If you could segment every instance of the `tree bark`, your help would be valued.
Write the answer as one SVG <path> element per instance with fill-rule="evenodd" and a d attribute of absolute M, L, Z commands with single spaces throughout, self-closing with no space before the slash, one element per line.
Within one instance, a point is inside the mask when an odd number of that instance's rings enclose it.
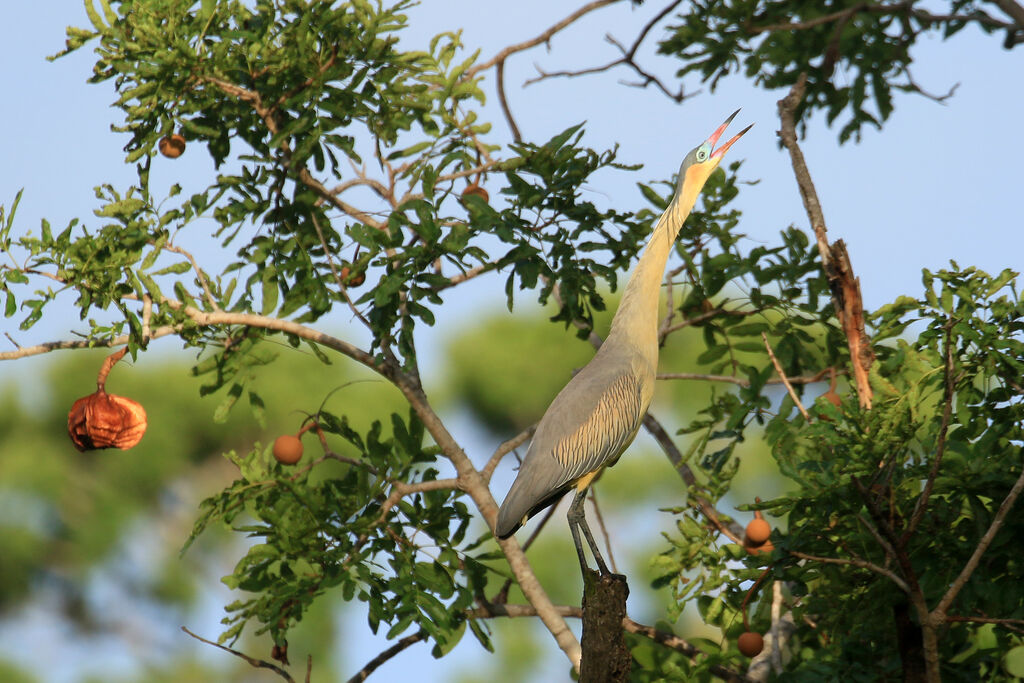
<path fill-rule="evenodd" d="M 905 601 L 901 600 L 893 605 L 893 612 L 896 628 L 897 643 L 901 658 L 904 683 L 923 683 L 927 680 L 921 628 L 913 622 L 910 615 L 910 605 Z"/>
<path fill-rule="evenodd" d="M 601 577 L 596 571 L 587 569 L 584 575 L 584 593 L 582 603 L 583 616 L 582 621 L 583 627 L 581 641 L 582 653 L 579 683 L 621 683 L 629 680 L 632 658 L 630 651 L 626 645 L 623 621 L 626 616 L 626 601 L 629 591 L 625 576 L 612 574 Z"/>

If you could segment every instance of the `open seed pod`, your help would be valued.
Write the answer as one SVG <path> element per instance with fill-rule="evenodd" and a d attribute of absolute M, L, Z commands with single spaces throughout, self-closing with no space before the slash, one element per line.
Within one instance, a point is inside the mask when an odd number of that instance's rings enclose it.
<path fill-rule="evenodd" d="M 77 399 L 68 415 L 68 434 L 78 450 L 82 451 L 109 448 L 128 449 L 139 443 L 147 428 L 147 417 L 142 404 L 130 399 L 99 390 L 93 394 Z"/>
<path fill-rule="evenodd" d="M 147 428 L 147 417 L 143 406 L 137 402 L 105 391 L 105 381 L 112 366 L 125 355 L 126 348 L 106 358 L 97 379 L 97 391 L 75 401 L 68 415 L 68 433 L 76 448 L 81 451 L 111 448 L 128 449 L 139 443 Z"/>

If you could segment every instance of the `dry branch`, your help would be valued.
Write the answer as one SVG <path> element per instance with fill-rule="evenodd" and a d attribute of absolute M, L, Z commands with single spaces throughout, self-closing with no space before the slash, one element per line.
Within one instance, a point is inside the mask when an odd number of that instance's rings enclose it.
<path fill-rule="evenodd" d="M 777 102 L 782 127 L 778 133 L 783 144 L 789 152 L 793 168 L 805 209 L 814 232 L 824 271 L 828 280 L 837 317 L 848 341 L 851 365 L 861 407 L 870 410 L 873 394 L 869 380 L 869 369 L 874 360 L 870 339 L 866 333 L 859 281 L 854 275 L 845 245 L 841 240 L 829 245 L 823 212 L 805 160 L 797 140 L 795 113 L 805 91 L 807 76 L 803 72 L 786 97 Z"/>

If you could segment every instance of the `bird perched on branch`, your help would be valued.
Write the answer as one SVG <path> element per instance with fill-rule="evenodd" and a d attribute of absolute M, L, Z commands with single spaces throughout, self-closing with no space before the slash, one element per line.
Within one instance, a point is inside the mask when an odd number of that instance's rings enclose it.
<path fill-rule="evenodd" d="M 494 533 L 500 538 L 510 537 L 528 518 L 555 502 L 573 487 L 577 491 L 566 515 L 582 569 L 588 568 L 579 535 L 581 529 L 603 576 L 609 573 L 586 520 L 583 505 L 589 486 L 605 467 L 613 465 L 635 437 L 653 396 L 658 359 L 658 321 L 660 284 L 673 243 L 705 183 L 727 151 L 750 127 L 744 129 L 717 149 L 713 149 L 738 110 L 698 146 L 688 153 L 681 164 L 675 195 L 657 223 L 634 272 L 627 285 L 607 337 L 592 360 L 560 391 L 542 418 L 514 482 L 499 510 Z"/>

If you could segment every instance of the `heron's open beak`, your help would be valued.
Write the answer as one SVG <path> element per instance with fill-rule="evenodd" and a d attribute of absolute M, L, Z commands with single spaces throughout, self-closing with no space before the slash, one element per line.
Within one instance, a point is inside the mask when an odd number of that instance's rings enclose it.
<path fill-rule="evenodd" d="M 745 128 L 726 142 L 720 147 L 714 150 L 710 157 L 713 159 L 722 157 L 729 148 L 743 135 L 751 128 L 753 124 Z M 713 147 L 740 110 L 738 108 L 734 113 L 727 118 L 709 137 L 707 141 Z"/>

